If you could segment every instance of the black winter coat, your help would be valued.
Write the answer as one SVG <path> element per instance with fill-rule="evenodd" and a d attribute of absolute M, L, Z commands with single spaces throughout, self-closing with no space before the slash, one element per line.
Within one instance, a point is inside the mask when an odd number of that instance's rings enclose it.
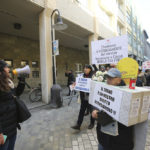
<path fill-rule="evenodd" d="M 13 89 L 8 92 L 6 92 L 0 91 L 0 133 L 2 133 L 8 137 L 9 138 L 14 135 L 15 135 L 17 131 L 17 127 L 19 127 L 17 116 L 17 110 L 15 101 L 14 96 L 14 95 L 16 96 L 20 96 L 22 93 L 24 89 L 25 85 L 24 83 L 19 82 L 17 88 L 15 89 Z"/>
<path fill-rule="evenodd" d="M 67 86 L 69 86 L 75 82 L 75 78 L 73 74 L 74 73 L 65 73 L 65 76 L 68 77 L 68 81 Z"/>
<path fill-rule="evenodd" d="M 99 143 L 104 147 L 105 147 L 109 150 L 132 150 L 134 146 L 133 141 L 133 126 L 129 127 L 127 127 L 122 124 L 118 123 L 118 129 L 119 135 L 117 136 L 113 136 L 106 134 L 102 132 L 101 131 L 101 125 L 99 124 L 97 124 L 97 135 Z M 119 86 L 123 86 L 126 84 L 122 81 L 119 85 Z"/>

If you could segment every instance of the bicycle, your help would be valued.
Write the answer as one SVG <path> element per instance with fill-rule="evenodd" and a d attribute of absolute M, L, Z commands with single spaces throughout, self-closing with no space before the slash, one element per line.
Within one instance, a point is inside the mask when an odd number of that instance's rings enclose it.
<path fill-rule="evenodd" d="M 32 103 L 33 102 L 41 101 L 42 97 L 41 84 L 39 84 L 38 87 L 31 89 L 30 93 L 29 94 L 29 99 Z"/>

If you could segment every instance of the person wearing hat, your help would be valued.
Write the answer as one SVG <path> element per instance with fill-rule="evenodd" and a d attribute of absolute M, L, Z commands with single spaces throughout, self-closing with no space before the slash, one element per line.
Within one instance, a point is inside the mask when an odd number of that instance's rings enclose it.
<path fill-rule="evenodd" d="M 14 84 L 10 78 L 9 74 L 9 70 L 10 71 L 6 62 L 2 60 L 0 60 L 0 150 L 14 150 L 15 142 L 16 141 L 17 129 L 18 127 L 20 130 L 20 125 L 18 124 L 17 115 L 17 109 L 14 96 L 20 96 L 22 93 L 24 89 L 25 85 L 25 79 L 23 78 L 19 78 L 19 82 L 17 88 L 14 88 Z M 6 135 L 7 137 L 6 141 L 4 141 L 4 138 Z"/>
<path fill-rule="evenodd" d="M 71 128 L 76 130 L 80 130 L 81 125 L 83 121 L 85 112 L 88 107 L 90 106 L 90 111 L 92 106 L 89 104 L 88 100 L 89 102 L 89 93 L 84 92 L 80 92 L 80 94 L 81 104 L 79 113 L 78 118 L 76 125 L 72 126 Z M 91 65 L 85 65 L 84 70 L 84 74 L 81 75 L 81 77 L 86 78 L 92 78 L 93 74 L 93 69 Z M 95 119 L 91 116 L 90 125 L 89 124 L 88 129 L 92 129 L 94 126 Z"/>
<path fill-rule="evenodd" d="M 103 111 L 100 111 L 95 108 L 94 109 L 92 113 L 93 118 L 97 119 L 97 135 L 99 143 L 99 147 L 98 150 L 133 150 L 134 145 L 133 142 L 133 126 L 129 127 L 127 127 L 120 123 L 116 121 L 108 115 Z M 115 86 L 125 86 L 125 84 L 123 80 L 121 78 L 121 74 L 119 70 L 115 68 L 113 68 L 109 70 L 106 75 L 107 83 L 107 84 Z"/>

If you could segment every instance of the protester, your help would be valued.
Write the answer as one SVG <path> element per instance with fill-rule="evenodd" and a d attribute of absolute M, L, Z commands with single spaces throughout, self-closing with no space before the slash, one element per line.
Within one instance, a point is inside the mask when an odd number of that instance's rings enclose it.
<path fill-rule="evenodd" d="M 71 128 L 78 130 L 80 130 L 81 125 L 83 121 L 84 115 L 87 108 L 88 107 L 90 106 L 90 111 L 91 109 L 91 105 L 89 105 L 89 93 L 81 92 L 80 93 L 81 102 L 80 111 L 78 116 L 78 120 L 76 124 L 77 125 L 72 126 Z M 83 73 L 82 77 L 87 78 L 92 78 L 93 74 L 92 67 L 91 65 L 85 65 L 84 70 L 84 75 Z M 90 126 L 89 124 L 88 129 L 92 129 L 94 126 L 95 119 L 91 118 L 93 117 L 91 116 Z"/>
<path fill-rule="evenodd" d="M 101 72 L 105 72 L 105 66 L 101 66 L 100 69 Z"/>
<path fill-rule="evenodd" d="M 17 88 L 14 88 L 14 84 L 10 78 L 9 73 L 9 69 L 6 63 L 5 62 L 0 60 L 0 150 L 14 150 L 15 143 L 17 134 L 17 128 L 21 129 L 20 128 L 20 125 L 18 124 L 17 115 L 17 109 L 15 100 L 14 96 L 19 96 L 23 93 L 25 85 L 25 78 L 21 77 L 19 78 L 19 82 Z M 5 143 L 4 142 L 4 135 L 8 136 L 7 137 L 7 139 Z"/>
<path fill-rule="evenodd" d="M 70 89 L 70 85 L 71 85 L 75 82 L 75 78 L 73 74 L 72 70 L 68 71 L 66 71 L 65 74 L 66 77 L 68 77 L 67 87 L 69 88 L 69 92 L 67 96 L 70 96 L 71 90 Z"/>
<path fill-rule="evenodd" d="M 103 111 L 99 111 L 96 109 L 94 109 L 94 110 L 92 113 L 93 118 L 95 118 L 98 120 L 97 129 L 97 135 L 99 143 L 99 150 L 133 150 L 133 126 L 129 127 L 127 127 L 120 123 L 114 120 L 104 112 Z M 109 70 L 106 76 L 107 80 L 107 84 L 115 86 L 125 86 L 125 84 L 123 80 L 121 78 L 121 74 L 119 70 L 115 68 L 113 68 Z M 102 128 L 103 126 L 103 130 Z"/>
<path fill-rule="evenodd" d="M 143 68 L 139 67 L 138 74 L 136 82 L 136 86 L 142 87 L 146 85 L 146 78 L 143 72 L 142 73 L 142 69 Z"/>
<path fill-rule="evenodd" d="M 147 69 L 145 72 L 146 82 L 146 86 L 150 86 L 150 69 Z"/>

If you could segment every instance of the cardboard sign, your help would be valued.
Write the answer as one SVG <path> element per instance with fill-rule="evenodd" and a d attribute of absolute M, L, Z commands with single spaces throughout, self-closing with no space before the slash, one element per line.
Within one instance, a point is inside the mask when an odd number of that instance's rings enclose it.
<path fill-rule="evenodd" d="M 77 77 L 76 79 L 76 83 L 75 90 L 84 92 L 89 93 L 90 91 L 90 87 L 91 79 L 89 78 L 85 78 Z"/>
<path fill-rule="evenodd" d="M 119 61 L 117 65 L 117 69 L 121 72 L 122 76 L 122 79 L 128 79 L 132 78 L 136 79 L 137 78 L 139 65 L 138 64 L 134 59 L 130 58 L 126 57 L 128 58 L 124 58 Z"/>
<path fill-rule="evenodd" d="M 143 69 L 145 70 L 150 69 L 150 61 L 145 61 L 147 62 L 143 62 L 142 66 L 142 70 Z"/>
<path fill-rule="evenodd" d="M 119 91 L 113 88 L 113 86 L 109 86 L 99 82 L 91 81 L 91 88 L 89 100 L 89 103 L 94 106 L 100 110 L 106 111 L 105 112 L 116 120 L 119 120 L 119 115 L 121 103 L 122 95 L 122 91 Z"/>
<path fill-rule="evenodd" d="M 91 45 L 92 45 L 92 64 L 115 64 L 120 60 L 125 57 L 128 57 L 128 44 L 127 35 L 122 35 L 124 36 L 120 36 L 109 39 L 103 40 L 93 41 Z"/>

